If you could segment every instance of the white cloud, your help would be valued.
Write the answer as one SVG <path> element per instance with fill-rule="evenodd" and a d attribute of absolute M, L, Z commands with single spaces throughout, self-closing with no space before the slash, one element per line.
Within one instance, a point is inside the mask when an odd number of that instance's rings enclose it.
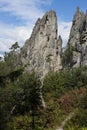
<path fill-rule="evenodd" d="M 28 37 L 29 39 L 30 33 L 31 35 L 33 25 L 32 24 L 24 26 L 15 26 L 6 24 L 0 23 L 0 33 L 1 31 L 0 36 L 0 51 L 5 51 L 3 52 L 8 51 L 9 51 L 9 49 L 13 43 L 16 43 L 14 42 L 18 41 L 19 45 L 22 46 L 24 42 Z"/>
<path fill-rule="evenodd" d="M 22 26 L 14 25 L 14 23 L 13 23 L 9 25 L 5 23 L 5 20 L 4 23 L 0 22 L 0 52 L 10 51 L 9 50 L 9 49 L 13 43 L 16 43 L 14 42 L 18 41 L 19 45 L 22 46 L 26 39 L 29 38 L 32 31 L 32 29 L 34 25 L 34 24 L 38 17 L 42 17 L 45 11 L 44 11 L 42 7 L 43 5 L 47 5 L 49 6 L 52 2 L 54 0 L 17 0 L 13 1 L 9 0 L 0 0 L 0 12 L 8 12 L 13 16 L 17 16 L 15 17 L 21 20 L 25 20 L 25 25 Z M 58 28 L 59 32 L 60 33 L 58 34 L 62 36 L 64 45 L 63 45 L 64 47 L 66 43 L 69 35 L 71 24 L 71 22 L 66 22 L 60 21 L 58 22 L 59 24 Z"/>
<path fill-rule="evenodd" d="M 69 22 L 59 21 L 58 26 L 59 35 L 61 35 L 63 40 L 63 47 L 66 46 L 68 39 L 69 38 L 70 30 L 72 22 Z"/>
<path fill-rule="evenodd" d="M 9 51 L 9 49 L 13 43 L 16 43 L 14 42 L 18 41 L 19 45 L 22 46 L 27 38 L 31 37 L 30 36 L 34 25 L 30 23 L 29 25 L 23 26 L 15 26 L 6 24 L 0 23 L 0 33 L 1 31 L 0 36 L 0 51 L 5 51 L 3 52 L 8 51 Z M 72 22 L 65 22 L 61 21 L 63 22 L 60 21 L 58 25 L 58 32 L 59 34 L 57 35 L 61 35 L 63 40 L 63 45 L 64 47 L 67 43 L 69 36 L 71 26 Z"/>
<path fill-rule="evenodd" d="M 41 17 L 44 13 L 44 9 L 43 11 L 42 5 L 50 5 L 52 1 L 52 0 L 48 1 L 50 0 L 17 0 L 13 1 L 9 0 L 0 0 L 0 12 L 8 12 L 13 16 L 17 16 L 15 17 L 21 20 L 24 20 L 25 22 L 23 26 L 14 25 L 14 23 L 13 23 L 9 25 L 5 23 L 5 20 L 4 23 L 0 22 L 0 52 L 4 52 L 9 50 L 9 46 L 10 48 L 11 46 L 14 42 L 18 41 L 20 45 L 23 45 L 24 41 L 28 38 L 29 38 L 30 35 L 32 31 L 32 29 L 34 25 L 34 24 L 38 17 Z"/>
<path fill-rule="evenodd" d="M 39 17 L 43 15 L 43 8 L 42 10 L 41 5 L 45 4 L 43 5 L 48 4 L 49 5 L 50 4 L 52 0 L 50 0 L 50 3 L 49 0 L 17 0 L 13 1 L 9 0 L 0 0 L 0 5 L 1 3 L 0 10 L 0 11 L 9 12 L 11 13 L 9 14 L 22 18 L 20 19 L 30 20 L 28 19 L 32 20 L 36 20 L 39 14 Z"/>

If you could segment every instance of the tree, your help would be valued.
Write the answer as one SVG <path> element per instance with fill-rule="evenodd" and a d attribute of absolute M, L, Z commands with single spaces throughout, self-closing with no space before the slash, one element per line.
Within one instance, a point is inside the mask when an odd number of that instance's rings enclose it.
<path fill-rule="evenodd" d="M 63 67 L 64 67 L 67 68 L 65 67 L 71 68 L 72 66 L 72 65 L 73 51 L 75 50 L 74 47 L 69 44 L 65 51 L 64 52 L 62 56 L 62 61 Z"/>
<path fill-rule="evenodd" d="M 35 127 L 35 114 L 38 109 L 41 105 L 40 89 L 41 84 L 39 79 L 36 77 L 34 73 L 30 74 L 25 74 L 21 77 L 19 83 L 20 81 L 20 86 L 22 87 L 23 91 L 23 97 L 24 97 L 22 101 L 23 101 L 25 106 L 28 111 L 31 111 L 32 121 L 32 129 L 36 128 Z"/>
<path fill-rule="evenodd" d="M 19 54 L 17 49 L 19 48 L 18 42 L 15 42 L 11 47 L 10 49 L 12 50 L 9 52 L 5 52 L 4 59 L 4 60 L 6 63 L 8 67 L 8 70 L 11 71 L 14 69 L 14 70 L 18 68 L 18 67 L 22 65 L 20 65 L 21 63 L 20 54 Z"/>
<path fill-rule="evenodd" d="M 7 70 L 8 70 L 5 62 L 4 61 L 0 61 L 0 87 L 3 86 L 4 86 L 5 80 L 5 75 L 7 74 Z"/>
<path fill-rule="evenodd" d="M 14 114 L 12 112 L 13 107 L 19 103 L 17 102 L 21 101 L 17 99 L 19 98 L 16 98 L 16 94 L 18 93 L 19 89 L 17 86 L 12 83 L 9 83 L 7 84 L 1 88 L 0 89 L 0 130 L 5 130 L 10 129 L 6 127 L 9 127 L 7 125 L 9 121 L 10 123 L 12 115 L 10 114 Z"/>
<path fill-rule="evenodd" d="M 87 67 L 84 68 L 84 67 L 80 68 L 76 68 L 75 70 L 75 68 L 71 70 L 65 70 L 58 72 L 50 72 L 46 75 L 44 79 L 44 85 L 43 83 L 44 87 L 43 87 L 45 98 L 49 100 L 49 97 L 46 98 L 47 95 L 48 97 L 51 93 L 51 96 L 59 98 L 58 97 L 60 96 L 67 91 L 77 88 L 83 87 L 87 86 Z"/>
<path fill-rule="evenodd" d="M 3 58 L 0 56 L 0 60 L 1 62 Z"/>
<path fill-rule="evenodd" d="M 18 42 L 15 42 L 11 47 L 10 49 L 14 51 L 18 49 L 19 48 L 20 48 L 18 44 Z"/>
<path fill-rule="evenodd" d="M 6 130 L 6 120 L 5 116 L 3 112 L 3 110 L 0 105 L 0 130 Z"/>

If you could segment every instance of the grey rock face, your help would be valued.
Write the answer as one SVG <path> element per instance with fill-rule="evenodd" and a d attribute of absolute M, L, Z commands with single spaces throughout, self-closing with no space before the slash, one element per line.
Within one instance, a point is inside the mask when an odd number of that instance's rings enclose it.
<path fill-rule="evenodd" d="M 74 17 L 71 30 L 69 38 L 68 44 L 74 47 L 73 56 L 72 63 L 73 61 L 73 67 L 86 66 L 87 64 L 87 12 L 86 14 L 79 10 L 79 8 L 77 8 L 77 10 L 74 16 Z"/>
<path fill-rule="evenodd" d="M 61 61 L 62 44 L 62 40 L 60 36 L 57 38 L 58 27 L 57 24 L 57 17 L 55 12 L 54 11 L 50 11 L 45 14 L 42 19 L 38 19 L 32 32 L 31 36 L 27 41 L 26 39 L 25 45 L 22 47 L 21 52 L 22 62 L 25 66 L 27 63 L 26 71 L 30 71 L 34 69 L 37 74 L 38 72 L 39 77 L 45 76 L 48 72 L 54 70 L 52 71 L 57 71 L 61 69 L 62 68 Z"/>

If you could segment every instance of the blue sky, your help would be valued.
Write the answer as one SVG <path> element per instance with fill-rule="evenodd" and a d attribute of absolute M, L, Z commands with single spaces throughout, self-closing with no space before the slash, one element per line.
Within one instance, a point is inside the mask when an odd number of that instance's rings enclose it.
<path fill-rule="evenodd" d="M 42 17 L 46 11 L 53 10 L 55 10 L 57 14 L 58 18 L 58 25 L 59 35 L 62 35 L 63 41 L 64 46 L 66 44 L 68 39 L 71 26 L 72 22 L 73 16 L 76 10 L 76 7 L 79 6 L 81 10 L 86 11 L 87 7 L 87 0 L 13 0 L 15 1 L 9 0 L 0 0 L 0 55 L 2 55 L 4 51 L 9 51 L 9 49 L 14 42 L 18 41 L 20 46 L 24 46 L 23 45 L 25 41 L 25 40 L 29 38 L 32 31 L 32 29 L 38 17 Z"/>

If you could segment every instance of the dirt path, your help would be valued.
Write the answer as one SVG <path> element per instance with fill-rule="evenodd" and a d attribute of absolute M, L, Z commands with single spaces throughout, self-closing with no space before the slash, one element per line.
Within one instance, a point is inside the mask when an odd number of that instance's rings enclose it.
<path fill-rule="evenodd" d="M 64 126 L 65 126 L 66 122 L 72 118 L 74 114 L 74 112 L 73 112 L 69 114 L 66 118 L 56 130 L 63 130 Z"/>

